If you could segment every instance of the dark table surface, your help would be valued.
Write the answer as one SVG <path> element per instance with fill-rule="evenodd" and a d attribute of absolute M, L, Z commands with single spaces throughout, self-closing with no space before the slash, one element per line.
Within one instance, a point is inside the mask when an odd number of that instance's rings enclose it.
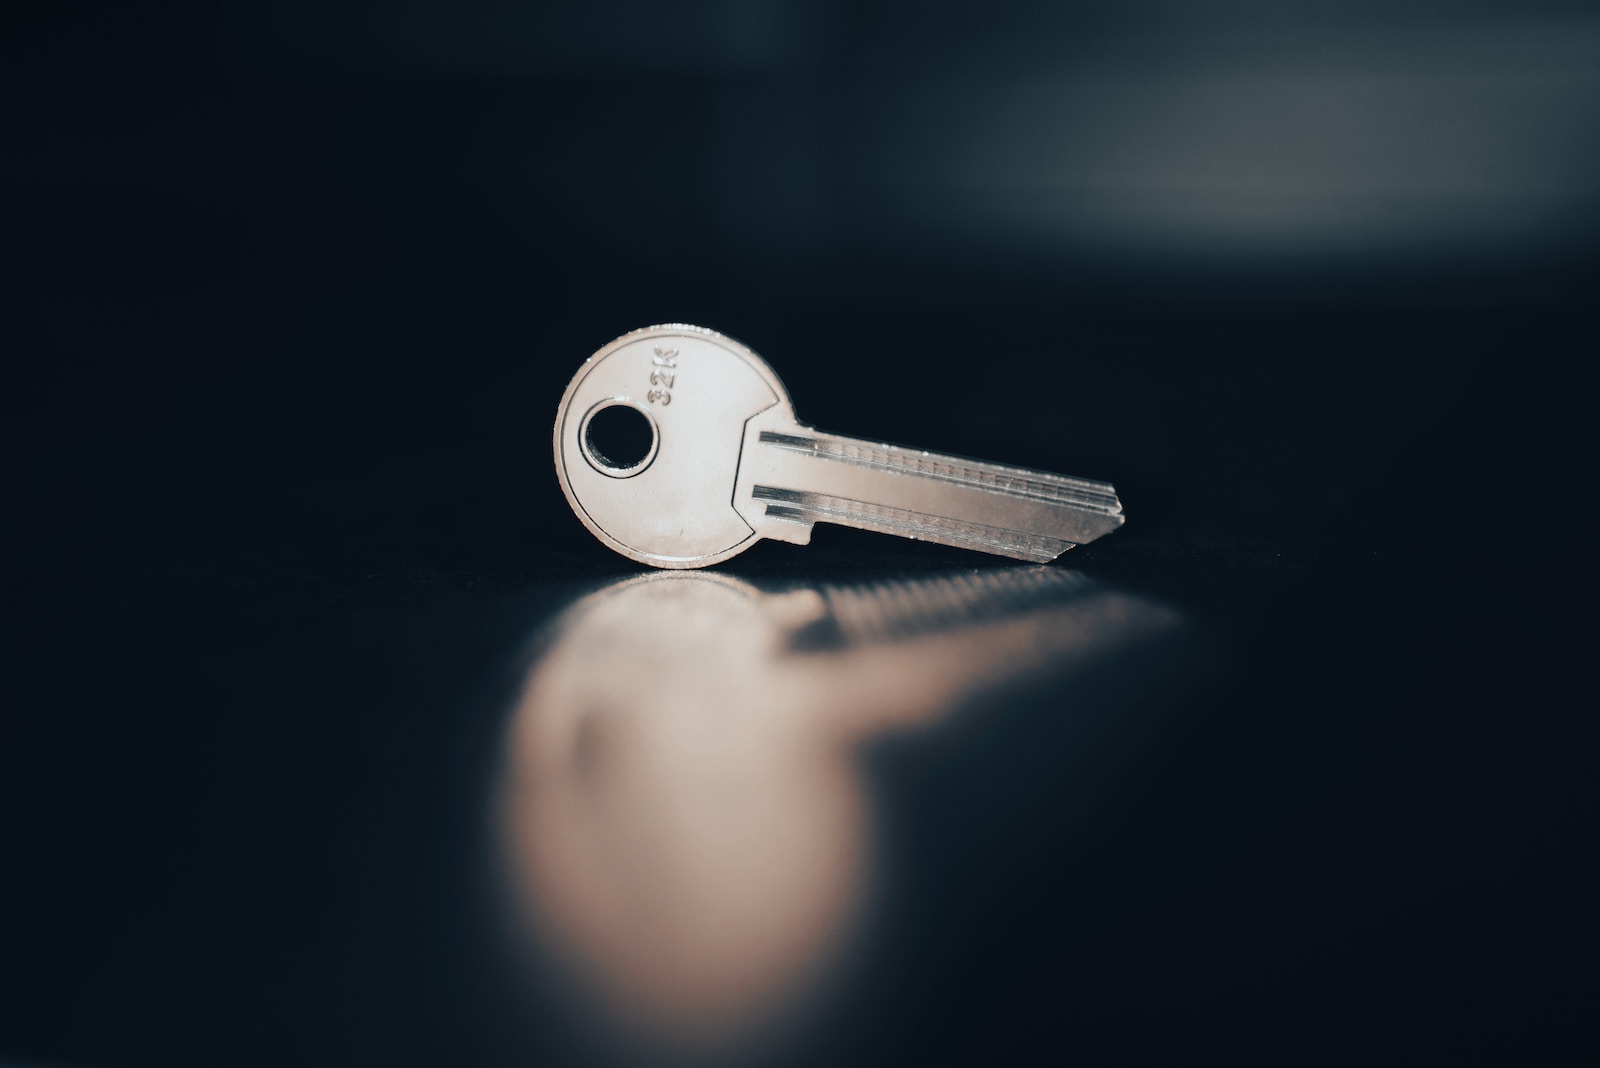
<path fill-rule="evenodd" d="M 603 75 L 581 61 L 521 81 L 494 70 L 405 66 L 417 42 L 304 46 L 294 4 L 151 15 L 40 8 L 7 34 L 6 455 L 0 813 L 0 1061 L 33 1064 L 579 1063 L 645 1057 L 801 1063 L 1586 1063 L 1600 1052 L 1593 1016 L 1589 651 L 1590 407 L 1579 368 L 1593 359 L 1594 201 L 1512 245 L 1255 253 L 988 240 L 907 223 L 865 186 L 872 150 L 835 131 L 866 83 L 831 68 L 748 85 L 754 117 L 724 113 L 742 67 Z M 647 948 L 606 965 L 557 917 L 531 939 L 513 917 L 528 887 L 507 876 L 506 796 L 536 679 L 595 685 L 630 715 L 655 714 L 658 686 L 614 671 L 614 640 L 583 628 L 593 605 L 637 595 L 639 569 L 595 543 L 563 502 L 548 455 L 553 410 L 573 369 L 611 336 L 661 320 L 703 323 L 749 342 L 783 375 L 801 418 L 831 430 L 1115 481 L 1129 523 L 1039 572 L 955 550 L 823 527 L 809 548 L 767 544 L 659 596 L 739 650 L 749 631 L 715 604 L 757 605 L 788 660 L 706 661 L 699 709 L 749 722 L 734 687 L 755 678 L 803 723 L 858 706 L 872 723 L 834 756 L 862 837 L 841 879 L 846 903 L 794 957 L 797 991 L 735 1039 L 665 1037 L 592 992 L 654 968 Z M 785 205 L 784 148 L 760 148 L 795 84 L 821 93 L 826 233 L 761 226 L 761 203 Z M 641 940 L 707 924 L 682 964 L 636 981 L 671 1002 L 726 933 L 693 893 Z M 792 611 L 853 597 L 892 608 L 892 626 L 796 626 Z M 729 121 L 753 139 L 745 200 L 720 176 Z M 779 822 L 750 849 L 811 872 Z M 763 777 L 745 775 L 728 806 L 763 804 Z M 1568 162 L 1593 167 L 1592 130 Z"/>

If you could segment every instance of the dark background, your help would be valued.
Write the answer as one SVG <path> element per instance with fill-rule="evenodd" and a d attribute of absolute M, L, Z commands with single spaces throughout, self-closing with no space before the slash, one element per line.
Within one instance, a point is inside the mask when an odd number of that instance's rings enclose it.
<path fill-rule="evenodd" d="M 1058 830 L 1084 798 L 1025 760 L 1040 789 L 966 834 L 911 836 L 904 871 L 935 871 L 897 912 L 897 955 L 796 1059 L 1104 1063 L 1592 1063 L 1595 1056 L 1590 797 L 1589 594 L 1591 309 L 1600 226 L 1600 19 L 1581 3 L 950 4 L 885 2 L 240 3 L 207 5 L 12 4 L 0 19 L 0 322 L 6 462 L 0 805 L 0 1055 L 40 1064 L 515 1063 L 574 1059 L 553 1000 L 500 998 L 474 911 L 484 782 L 524 642 L 576 588 L 632 570 L 587 535 L 563 502 L 548 457 L 553 410 L 576 365 L 613 336 L 652 322 L 699 322 L 749 342 L 784 376 L 801 417 L 827 429 L 1116 481 L 1130 519 L 1125 529 L 1058 564 L 1181 609 L 1209 652 L 1141 706 L 1152 738 L 1069 847 Z M 750 580 L 824 582 L 995 565 L 952 550 L 827 529 L 810 549 L 761 545 L 726 568 Z M 1014 716 L 969 766 L 934 745 L 885 757 L 883 802 L 912 827 L 959 813 L 1039 737 Z"/>

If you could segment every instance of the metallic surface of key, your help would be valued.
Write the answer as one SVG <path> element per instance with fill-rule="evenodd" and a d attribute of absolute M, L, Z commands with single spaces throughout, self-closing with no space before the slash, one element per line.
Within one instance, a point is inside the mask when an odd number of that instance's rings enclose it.
<path fill-rule="evenodd" d="M 785 388 L 769 366 L 744 345 L 708 329 L 676 324 L 644 328 L 617 339 L 588 359 L 567 388 L 553 433 L 556 468 L 563 491 L 579 518 L 605 544 L 636 561 L 664 568 L 698 568 L 728 559 L 764 538 L 807 544 L 815 522 L 841 524 L 1031 561 L 1044 561 L 1116 529 L 1124 518 L 1112 485 L 818 432 L 796 421 Z M 616 424 L 632 421 L 632 438 L 613 439 Z"/>

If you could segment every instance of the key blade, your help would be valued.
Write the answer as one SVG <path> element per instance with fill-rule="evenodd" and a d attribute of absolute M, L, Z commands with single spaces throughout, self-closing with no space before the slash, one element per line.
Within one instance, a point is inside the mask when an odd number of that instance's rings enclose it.
<path fill-rule="evenodd" d="M 816 432 L 808 427 L 788 425 L 748 427 L 737 490 L 748 520 L 758 520 L 765 536 L 800 542 L 809 541 L 810 525 L 822 521 L 1042 563 L 1115 529 L 1124 522 L 1120 502 L 1110 484 Z"/>

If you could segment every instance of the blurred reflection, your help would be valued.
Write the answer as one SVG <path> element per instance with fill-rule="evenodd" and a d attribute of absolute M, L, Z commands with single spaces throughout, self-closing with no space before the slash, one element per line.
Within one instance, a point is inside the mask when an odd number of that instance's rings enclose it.
<path fill-rule="evenodd" d="M 929 721 L 979 692 L 1045 674 L 1055 676 L 1174 625 L 1175 613 L 1133 597 L 1103 590 L 1072 572 L 1042 566 L 858 586 L 764 591 L 725 576 L 702 573 L 658 573 L 617 582 L 577 601 L 553 623 L 543 655 L 533 664 L 510 728 L 502 829 L 515 887 L 539 940 L 594 992 L 607 1013 L 643 1036 L 712 1047 L 757 1031 L 812 986 L 824 968 L 839 960 L 866 883 L 868 813 L 851 749 L 876 733 Z"/>

